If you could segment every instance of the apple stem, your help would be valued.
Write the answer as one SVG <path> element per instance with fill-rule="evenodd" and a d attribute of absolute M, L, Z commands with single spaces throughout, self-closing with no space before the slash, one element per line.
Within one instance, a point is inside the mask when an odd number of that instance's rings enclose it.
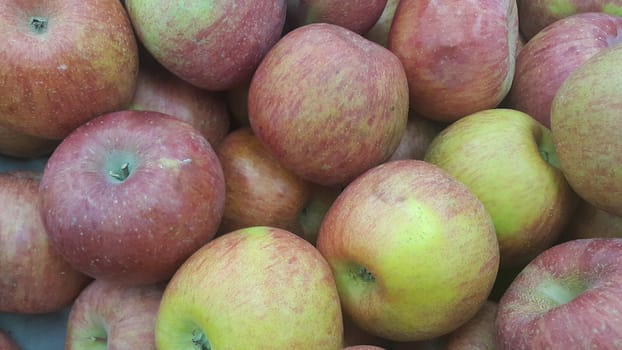
<path fill-rule="evenodd" d="M 47 19 L 42 17 L 35 16 L 30 18 L 30 26 L 33 30 L 35 33 L 40 34 L 44 33 L 47 31 L 48 21 Z"/>
<path fill-rule="evenodd" d="M 124 181 L 129 175 L 130 174 L 129 169 L 129 163 L 125 162 L 121 167 L 119 172 L 113 171 L 109 171 L 109 175 L 119 181 Z"/>
<path fill-rule="evenodd" d="M 198 329 L 193 329 L 192 334 L 192 342 L 197 350 L 211 350 L 212 348 L 204 332 Z"/>

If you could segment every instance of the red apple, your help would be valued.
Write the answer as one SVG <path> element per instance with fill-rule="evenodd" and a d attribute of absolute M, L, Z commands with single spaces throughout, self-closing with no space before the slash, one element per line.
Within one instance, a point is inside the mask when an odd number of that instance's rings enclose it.
<path fill-rule="evenodd" d="M 613 237 L 622 238 L 622 216 L 617 216 L 597 208 L 585 200 L 581 200 L 578 207 L 575 211 L 573 216 L 565 228 L 561 238 L 564 240 L 569 240 L 583 238 L 598 238 Z"/>
<path fill-rule="evenodd" d="M 514 67 L 518 37 L 518 18 L 515 0 L 449 1 L 413 0 L 401 0 L 396 8 L 389 36 L 389 47 L 400 59 L 404 66 L 408 78 L 410 97 L 410 106 L 418 115 L 442 122 L 451 122 L 477 111 L 495 107 L 503 100 L 510 88 L 514 73 Z"/>
<path fill-rule="evenodd" d="M 387 160 L 396 149 L 404 132 L 408 116 L 408 90 L 406 78 L 401 63 L 389 50 L 345 28 L 330 24 L 320 23 L 302 26 L 288 33 L 269 52 L 258 68 L 251 82 L 248 99 L 248 105 L 250 124 L 255 134 L 280 163 L 306 180 L 326 186 L 344 185 L 366 170 Z"/>
<path fill-rule="evenodd" d="M 165 67 L 179 77 L 198 87 L 210 90 L 227 90 L 250 78 L 267 51 L 280 38 L 284 25 L 286 13 L 286 0 L 216 0 L 212 1 L 150 0 L 126 0 L 126 6 L 137 35 L 148 51 Z"/>
<path fill-rule="evenodd" d="M 491 217 L 482 204 L 464 185 L 436 166 L 419 160 L 402 160 L 384 163 L 365 172 L 349 184 L 339 195 L 324 218 L 317 239 L 317 247 L 331 266 L 344 310 L 358 326 L 372 334 L 394 341 L 415 341 L 431 339 L 455 330 L 475 315 L 488 296 L 496 276 L 499 262 L 499 248 Z"/>
<path fill-rule="evenodd" d="M 11 336 L 6 332 L 1 329 L 0 330 L 0 349 L 5 350 L 20 350 L 19 346 Z"/>
<path fill-rule="evenodd" d="M 53 247 L 40 216 L 39 185 L 40 174 L 30 171 L 12 171 L 8 173 L 0 173 L 0 203 L 3 203 L 0 217 L 0 312 L 31 313 L 39 314 L 58 311 L 71 304 L 90 279 L 70 266 Z"/>
<path fill-rule="evenodd" d="M 364 1 L 356 0 L 342 0 L 338 1 L 330 0 L 287 0 L 287 12 L 294 26 L 300 26 L 313 23 L 328 23 L 337 25 L 363 35 L 368 32 L 379 19 L 387 3 L 387 0 L 368 0 Z"/>
<path fill-rule="evenodd" d="M 45 0 L 39 1 L 5 0 L 0 2 L 0 37 L 3 47 L 0 54 L 0 125 L 28 135 L 60 140 L 81 124 L 101 114 L 124 108 L 128 105 L 134 92 L 138 63 L 138 53 L 136 40 L 126 12 L 119 0 L 86 1 L 76 0 Z"/>
<path fill-rule="evenodd" d="M 352 346 L 344 347 L 343 350 L 385 350 L 385 348 L 372 345 L 356 345 Z"/>
<path fill-rule="evenodd" d="M 299 217 L 310 195 L 310 184 L 281 165 L 265 148 L 255 136 L 249 128 L 241 128 L 229 133 L 218 150 L 218 154 L 223 170 L 226 187 L 225 209 L 219 231 L 223 233 L 251 226 L 272 226 L 295 232 L 300 232 Z"/>
<path fill-rule="evenodd" d="M 448 350 L 481 349 L 496 349 L 496 326 L 495 328 L 496 313 L 498 309 L 498 303 L 493 301 L 486 301 L 479 310 L 476 315 L 459 328 L 443 337 L 444 344 L 443 349 Z"/>
<path fill-rule="evenodd" d="M 157 111 L 180 119 L 193 125 L 210 143 L 213 148 L 217 148 L 229 131 L 230 119 L 224 94 L 217 93 L 198 88 L 177 77 L 156 62 L 148 62 L 142 61 L 138 74 L 136 91 L 131 103 L 131 109 Z"/>
<path fill-rule="evenodd" d="M 164 287 L 158 285 L 132 286 L 123 285 L 103 280 L 95 280 L 82 291 L 71 307 L 67 323 L 65 350 L 101 349 L 114 350 L 134 349 L 155 350 L 155 328 L 156 318 Z"/>
<path fill-rule="evenodd" d="M 386 4 L 380 17 L 372 27 L 365 35 L 366 38 L 379 44 L 385 47 L 389 46 L 388 45 L 388 38 L 395 11 L 400 0 L 388 0 Z"/>
<path fill-rule="evenodd" d="M 622 15 L 622 0 L 567 0 L 563 1 L 555 0 L 517 0 L 519 15 L 520 30 L 528 41 L 547 26 L 561 19 L 578 13 L 591 12 L 603 12 L 618 15 Z"/>
<path fill-rule="evenodd" d="M 58 146 L 47 162 L 41 182 L 42 213 L 45 225 L 55 247 L 73 267 L 93 277 L 130 284 L 148 284 L 168 279 L 185 259 L 214 236 L 221 219 L 224 207 L 225 189 L 223 174 L 218 158 L 206 139 L 191 125 L 159 112 L 143 111 L 121 111 L 101 116 L 76 129 Z"/>
<path fill-rule="evenodd" d="M 250 80 L 237 85 L 226 92 L 226 98 L 228 109 L 233 121 L 234 127 L 250 127 L 250 124 L 248 116 L 248 92 L 250 85 Z"/>
<path fill-rule="evenodd" d="M 411 110 L 405 132 L 397 148 L 388 160 L 414 159 L 423 160 L 426 151 L 429 145 L 432 141 L 442 130 L 446 125 L 415 115 Z"/>
<path fill-rule="evenodd" d="M 33 158 L 47 156 L 52 152 L 59 142 L 58 140 L 51 140 L 25 134 L 4 126 L 0 125 L 0 154 L 6 156 L 18 158 Z"/>
<path fill-rule="evenodd" d="M 551 110 L 551 129 L 554 144 L 561 168 L 569 184 L 579 196 L 596 207 L 617 216 L 622 216 L 622 127 L 622 110 L 619 105 L 622 98 L 622 74 L 622 45 L 618 45 L 593 56 L 570 74 L 560 87 L 553 100 Z"/>
<path fill-rule="evenodd" d="M 569 241 L 549 248 L 533 260 L 525 267 L 508 288 L 500 300 L 496 323 L 499 348 L 510 349 L 614 349 L 622 345 L 622 306 L 619 301 L 622 288 L 622 238 L 605 238 L 603 239 L 581 239 Z"/>
<path fill-rule="evenodd" d="M 564 80 L 576 69 L 594 55 L 613 46 L 619 45 L 622 41 L 622 17 L 612 15 L 604 13 L 582 13 L 561 19 L 540 32 L 527 43 L 517 57 L 515 77 L 509 95 L 510 107 L 525 112 L 550 129 L 550 112 L 553 98 Z"/>
<path fill-rule="evenodd" d="M 157 317 L 156 330 L 156 342 L 158 350 L 199 349 L 257 349 L 338 350 L 342 348 L 343 334 L 342 315 L 334 278 L 326 261 L 315 247 L 296 235 L 283 229 L 256 226 L 230 232 L 216 238 L 195 252 L 177 271 L 166 287 Z"/>

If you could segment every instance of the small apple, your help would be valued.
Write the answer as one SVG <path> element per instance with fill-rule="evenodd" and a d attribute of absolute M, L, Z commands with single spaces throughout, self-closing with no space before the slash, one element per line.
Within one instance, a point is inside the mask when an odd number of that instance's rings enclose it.
<path fill-rule="evenodd" d="M 20 349 L 19 345 L 18 345 L 10 334 L 0 329 L 0 349 L 5 350 L 20 350 Z"/>
<path fill-rule="evenodd" d="M 73 267 L 92 277 L 130 284 L 150 284 L 168 279 L 185 259 L 214 236 L 222 216 L 225 196 L 225 187 L 222 169 L 216 154 L 206 139 L 190 124 L 159 112 L 126 110 L 103 115 L 82 125 L 61 142 L 47 162 L 40 185 L 42 216 L 53 245 Z"/>
<path fill-rule="evenodd" d="M 499 249 L 491 217 L 482 204 L 463 184 L 453 179 L 449 174 L 432 164 L 417 160 L 400 160 L 381 164 L 360 175 L 342 191 L 324 217 L 317 239 L 317 247 L 332 267 L 344 312 L 362 329 L 380 337 L 395 341 L 414 341 L 431 339 L 454 330 L 474 316 L 486 299 L 494 282 L 499 262 Z"/>
<path fill-rule="evenodd" d="M 282 166 L 265 148 L 249 128 L 241 128 L 228 133 L 217 153 L 222 166 L 226 187 L 226 195 L 224 212 L 219 231 L 223 233 L 251 226 L 271 226 L 285 229 L 294 232 L 300 231 L 299 217 L 309 198 L 311 187 L 309 183 Z"/>
<path fill-rule="evenodd" d="M 190 83 L 204 89 L 221 91 L 229 89 L 250 78 L 265 54 L 279 39 L 285 23 L 286 9 L 285 0 L 215 0 L 209 1 L 193 0 L 189 1 L 173 0 L 126 0 L 126 7 L 137 35 L 144 46 L 153 57 L 171 72 Z"/>
<path fill-rule="evenodd" d="M 545 126 L 550 128 L 550 113 L 552 101 L 561 84 L 572 72 L 597 53 L 622 43 L 622 17 L 612 15 L 604 13 L 583 13 L 566 17 L 545 28 L 530 40 L 520 52 L 517 57 L 514 81 L 509 93 L 510 107 L 527 113 Z"/>
<path fill-rule="evenodd" d="M 622 70 L 622 45 L 618 45 L 595 55 L 574 71 L 563 83 L 553 99 L 551 111 L 551 129 L 554 143 L 561 168 L 570 185 L 579 196 L 596 207 L 617 216 L 622 216 L 622 130 L 619 126 L 622 122 L 622 110 L 619 103 L 622 98 L 622 75 L 616 73 Z"/>
<path fill-rule="evenodd" d="M 604 238 L 602 239 L 578 239 L 559 244 L 548 249 L 540 254 L 525 267 L 508 288 L 499 302 L 496 325 L 498 344 L 502 349 L 617 349 L 622 343 L 622 306 L 619 301 L 622 288 L 622 238 Z"/>
<path fill-rule="evenodd" d="M 428 147 L 432 141 L 446 126 L 445 124 L 436 122 L 416 115 L 411 110 L 407 124 L 406 129 L 398 146 L 394 152 L 388 160 L 416 159 L 423 160 Z"/>
<path fill-rule="evenodd" d="M 39 184 L 41 174 L 33 171 L 11 171 L 6 173 L 0 173 L 0 203 L 3 203 L 0 217 L 0 312 L 6 312 L 38 314 L 58 311 L 70 305 L 80 292 L 88 283 L 90 279 L 69 265 L 51 244 L 40 215 Z"/>
<path fill-rule="evenodd" d="M 379 19 L 387 3 L 387 0 L 368 0 L 364 1 L 356 0 L 342 0 L 338 1 L 330 0 L 287 0 L 287 7 L 288 19 L 292 22 L 294 27 L 314 23 L 330 23 L 350 30 L 362 35 L 368 32 Z"/>
<path fill-rule="evenodd" d="M 395 11 L 400 0 L 388 0 L 386 4 L 380 17 L 372 27 L 365 35 L 366 38 L 379 44 L 385 47 L 389 46 L 388 45 L 388 38 Z"/>
<path fill-rule="evenodd" d="M 118 0 L 85 1 L 79 0 L 42 0 L 38 1 L 4 0 L 0 2 L 0 41 L 3 45 L 0 54 L 0 125 L 24 134 L 42 138 L 60 140 L 81 124 L 101 114 L 125 108 L 129 103 L 134 92 L 138 65 L 138 49 L 132 26 L 125 10 Z"/>
<path fill-rule="evenodd" d="M 299 231 L 295 232 L 306 240 L 315 245 L 321 224 L 325 215 L 328 211 L 343 188 L 337 187 L 329 187 L 310 183 L 311 188 L 309 197 L 299 216 Z"/>
<path fill-rule="evenodd" d="M 164 113 L 189 123 L 195 127 L 209 141 L 211 146 L 216 150 L 229 131 L 230 119 L 224 94 L 213 92 L 198 88 L 177 77 L 156 62 L 141 61 L 141 65 L 138 73 L 136 90 L 129 108 L 137 110 L 149 110 Z"/>
<path fill-rule="evenodd" d="M 285 35 L 268 53 L 255 72 L 249 89 L 248 106 L 250 125 L 256 136 L 281 164 L 306 180 L 325 186 L 343 186 L 366 170 L 387 160 L 396 149 L 404 132 L 408 117 L 408 88 L 405 73 L 398 58 L 385 48 L 345 28 L 325 23 L 316 23 L 299 27 Z"/>
<path fill-rule="evenodd" d="M 515 0 L 448 1 L 414 0 L 401 0 L 395 11 L 389 35 L 388 48 L 399 57 L 407 74 L 410 94 L 410 107 L 417 115 L 441 122 L 452 122 L 466 115 L 482 110 L 496 107 L 504 98 L 510 89 L 514 74 L 514 67 L 518 42 L 518 18 Z"/>
<path fill-rule="evenodd" d="M 528 41 L 546 27 L 551 24 L 561 19 L 575 14 L 589 12 L 602 12 L 622 16 L 622 0 L 517 0 L 519 15 L 520 31 Z"/>
<path fill-rule="evenodd" d="M 155 350 L 155 328 L 156 318 L 164 287 L 158 285 L 129 286 L 102 280 L 95 280 L 82 291 L 73 304 L 70 311 L 67 323 L 65 350 L 102 349 L 114 350 L 133 349 Z"/>
<path fill-rule="evenodd" d="M 497 340 L 495 323 L 496 317 L 496 313 L 498 309 L 498 303 L 493 301 L 487 300 L 482 306 L 476 315 L 459 328 L 443 337 L 444 344 L 443 349 L 448 350 L 479 349 L 496 349 Z"/>
<path fill-rule="evenodd" d="M 317 349 L 336 350 L 342 348 L 343 326 L 339 298 L 330 268 L 320 253 L 314 246 L 291 232 L 277 228 L 255 226 L 230 232 L 216 238 L 198 250 L 180 267 L 166 286 L 157 317 L 156 330 L 156 345 L 159 350 L 197 349 Z"/>
<path fill-rule="evenodd" d="M 510 109 L 495 108 L 474 113 L 464 117 L 445 128 L 430 144 L 424 159 L 442 168 L 468 187 L 482 202 L 492 217 L 499 242 L 502 267 L 517 266 L 526 263 L 557 240 L 576 207 L 578 200 L 559 168 L 550 130 L 525 113 Z"/>

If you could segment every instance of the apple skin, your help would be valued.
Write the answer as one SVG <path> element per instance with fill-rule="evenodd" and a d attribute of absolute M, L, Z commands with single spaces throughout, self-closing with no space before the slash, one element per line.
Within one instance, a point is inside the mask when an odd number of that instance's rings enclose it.
<path fill-rule="evenodd" d="M 491 218 L 480 201 L 463 185 L 432 164 L 417 160 L 402 160 L 384 163 L 369 170 L 350 183 L 337 198 L 325 216 L 317 238 L 317 246 L 332 268 L 344 311 L 358 326 L 372 334 L 394 341 L 413 341 L 430 339 L 454 330 L 473 317 L 486 299 L 494 282 L 499 262 L 499 249 Z"/>
<path fill-rule="evenodd" d="M 561 169 L 572 188 L 582 198 L 598 208 L 617 216 L 622 216 L 622 128 L 617 127 L 622 121 L 622 112 L 618 101 L 622 100 L 622 75 L 613 73 L 622 70 L 622 45 L 618 45 L 595 55 L 574 71 L 563 83 L 553 99 L 551 111 L 551 130 Z"/>
<path fill-rule="evenodd" d="M 5 350 L 20 350 L 19 346 L 13 338 L 6 332 L 0 329 L 0 349 Z"/>
<path fill-rule="evenodd" d="M 377 346 L 371 345 L 356 345 L 352 346 L 345 347 L 341 350 L 385 350 L 385 348 Z"/>
<path fill-rule="evenodd" d="M 518 42 L 518 18 L 515 0 L 451 1 L 401 0 L 395 11 L 389 35 L 388 48 L 399 57 L 404 66 L 408 78 L 410 98 L 410 108 L 423 117 L 442 122 L 452 122 L 466 115 L 482 110 L 496 107 L 504 98 L 510 89 L 514 74 L 514 67 Z"/>
<path fill-rule="evenodd" d="M 388 1 L 386 0 L 369 0 L 365 1 L 353 0 L 343 0 L 339 1 L 325 0 L 287 0 L 287 7 L 288 19 L 295 27 L 313 23 L 327 23 L 334 24 L 362 35 L 366 34 L 374 25 L 381 16 Z"/>
<path fill-rule="evenodd" d="M 101 114 L 124 108 L 128 105 L 134 92 L 138 65 L 138 49 L 132 26 L 124 9 L 118 0 L 89 1 L 71 0 L 24 1 L 20 0 L 0 1 L 0 42 L 4 43 L 0 54 L 0 107 L 0 124 L 21 133 L 43 138 L 60 140 L 81 124 Z"/>
<path fill-rule="evenodd" d="M 284 167 L 269 153 L 252 132 L 251 128 L 240 128 L 228 134 L 217 153 L 223 170 L 226 187 L 226 196 L 224 212 L 219 231 L 223 233 L 251 226 L 269 226 L 281 228 L 294 232 L 300 232 L 299 217 L 310 196 L 311 185 Z"/>
<path fill-rule="evenodd" d="M 314 246 L 291 232 L 277 228 L 256 226 L 230 232 L 216 238 L 195 252 L 177 271 L 166 287 L 157 318 L 156 329 L 156 342 L 158 350 L 195 349 L 342 349 L 343 325 L 339 298 L 332 273 L 326 261 Z"/>
<path fill-rule="evenodd" d="M 411 109 L 405 131 L 397 148 L 387 161 L 407 159 L 414 159 L 423 160 L 428 147 L 434 138 L 448 125 L 440 123 L 415 115 Z"/>
<path fill-rule="evenodd" d="M 622 17 L 612 15 L 604 13 L 583 13 L 566 17 L 545 28 L 529 41 L 517 56 L 515 76 L 509 95 L 510 107 L 527 113 L 545 126 L 550 128 L 550 112 L 552 101 L 557 91 L 565 79 L 576 69 L 594 55 L 622 42 Z"/>
<path fill-rule="evenodd" d="M 379 44 L 385 47 L 389 46 L 388 45 L 388 40 L 390 29 L 393 19 L 399 0 L 388 0 L 386 4 L 380 17 L 372 27 L 365 35 L 366 38 Z"/>
<path fill-rule="evenodd" d="M 622 216 L 617 216 L 597 208 L 585 200 L 581 200 L 578 207 L 563 232 L 562 240 L 570 240 L 582 238 L 604 238 L 608 237 L 615 238 L 622 238 Z"/>
<path fill-rule="evenodd" d="M 0 216 L 0 276 L 0 312 L 39 314 L 58 311 L 71 304 L 80 292 L 89 282 L 90 278 L 72 268 L 56 251 L 50 242 L 45 228 L 40 216 L 39 185 L 41 174 L 33 171 L 13 171 L 0 174 L 0 201 L 4 204 Z"/>
<path fill-rule="evenodd" d="M 498 309 L 498 303 L 493 301 L 487 300 L 482 306 L 475 316 L 468 321 L 462 326 L 456 330 L 446 335 L 443 340 L 444 345 L 441 349 L 448 350 L 479 349 L 496 349 L 497 340 L 496 339 L 496 326 L 495 328 L 496 313 Z"/>
<path fill-rule="evenodd" d="M 154 58 L 170 71 L 181 78 L 198 87 L 209 90 L 225 91 L 250 78 L 265 54 L 279 39 L 285 23 L 286 9 L 285 0 L 270 0 L 264 1 L 244 0 L 187 1 L 149 0 L 126 0 L 127 10 L 137 35 L 141 42 Z"/>
<path fill-rule="evenodd" d="M 136 90 L 129 108 L 137 110 L 149 110 L 164 113 L 189 123 L 195 127 L 209 141 L 211 146 L 216 149 L 228 133 L 230 125 L 230 118 L 224 94 L 213 92 L 198 88 L 177 77 L 156 62 L 142 61 L 138 73 Z"/>
<path fill-rule="evenodd" d="M 53 245 L 73 267 L 92 277 L 136 285 L 154 283 L 168 279 L 185 259 L 214 236 L 221 219 L 224 208 L 225 191 L 224 176 L 217 156 L 205 138 L 189 124 L 159 112 L 126 110 L 103 115 L 83 125 L 70 134 L 56 149 L 47 162 L 40 185 L 42 217 Z"/>
<path fill-rule="evenodd" d="M 524 37 L 529 40 L 547 26 L 561 19 L 575 14 L 589 12 L 603 12 L 622 16 L 622 0 L 522 0 L 517 0 L 519 15 L 520 30 Z"/>
<path fill-rule="evenodd" d="M 463 183 L 480 199 L 494 220 L 501 253 L 501 266 L 505 268 L 526 263 L 557 240 L 576 207 L 578 199 L 559 168 L 550 130 L 525 113 L 510 109 L 496 108 L 473 113 L 451 124 L 434 139 L 428 148 L 424 160 L 439 166 Z"/>
<path fill-rule="evenodd" d="M 95 280 L 82 291 L 73 304 L 68 317 L 65 344 L 65 350 L 99 349 L 113 350 L 136 349 L 155 350 L 155 328 L 156 318 L 164 287 L 159 285 L 129 286 L 103 280 Z"/>
<path fill-rule="evenodd" d="M 306 180 L 325 186 L 343 186 L 366 170 L 387 160 L 396 149 L 405 130 L 408 117 L 408 88 L 405 73 L 399 60 L 387 49 L 339 26 L 323 23 L 304 25 L 288 33 L 270 50 L 254 74 L 249 90 L 248 102 L 249 120 L 254 133 L 279 162 Z"/>
<path fill-rule="evenodd" d="M 543 349 L 548 348 L 571 349 L 617 349 L 622 341 L 622 322 L 619 292 L 622 288 L 622 239 L 616 238 L 572 240 L 552 247 L 543 252 L 526 266 L 508 288 L 500 300 L 496 323 L 498 346 L 504 349 Z"/>
<path fill-rule="evenodd" d="M 34 158 L 48 156 L 54 149 L 58 145 L 59 141 L 57 140 L 44 139 L 39 137 L 28 135 L 0 125 L 0 154 L 6 156 L 14 158 Z"/>

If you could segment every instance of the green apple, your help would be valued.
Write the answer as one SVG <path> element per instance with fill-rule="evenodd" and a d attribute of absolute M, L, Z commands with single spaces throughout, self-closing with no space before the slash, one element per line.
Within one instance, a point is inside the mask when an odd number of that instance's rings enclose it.
<path fill-rule="evenodd" d="M 576 206 L 577 200 L 559 168 L 556 154 L 549 130 L 530 116 L 517 110 L 497 108 L 482 111 L 469 115 L 445 128 L 430 144 L 424 159 L 446 170 L 454 177 L 465 184 L 483 203 L 493 219 L 500 247 L 501 257 L 501 266 L 505 267 L 523 264 L 554 243 Z"/>
<path fill-rule="evenodd" d="M 341 349 L 343 338 L 343 322 L 339 299 L 334 278 L 326 261 L 315 247 L 300 237 L 286 230 L 263 226 L 255 226 L 226 233 L 213 240 L 197 251 L 182 265 L 166 286 L 156 321 L 156 345 L 159 350 L 183 350 L 290 349 L 317 349 L 336 350 Z"/>
<path fill-rule="evenodd" d="M 324 217 L 317 239 L 317 247 L 331 265 L 344 311 L 360 328 L 372 334 L 394 341 L 409 341 L 430 339 L 454 330 L 473 317 L 487 298 L 495 279 L 499 262 L 499 250 L 492 220 L 482 203 L 464 186 L 438 167 L 420 160 L 398 160 L 381 164 L 364 173 L 352 182 L 341 192 Z"/>
<path fill-rule="evenodd" d="M 561 168 L 572 187 L 578 195 L 596 207 L 617 216 L 622 216 L 622 105 L 622 75 L 618 72 L 622 71 L 622 46 L 616 46 L 595 55 L 578 68 L 566 79 L 557 92 L 553 100 L 551 110 L 551 128 L 554 142 L 559 158 Z"/>

